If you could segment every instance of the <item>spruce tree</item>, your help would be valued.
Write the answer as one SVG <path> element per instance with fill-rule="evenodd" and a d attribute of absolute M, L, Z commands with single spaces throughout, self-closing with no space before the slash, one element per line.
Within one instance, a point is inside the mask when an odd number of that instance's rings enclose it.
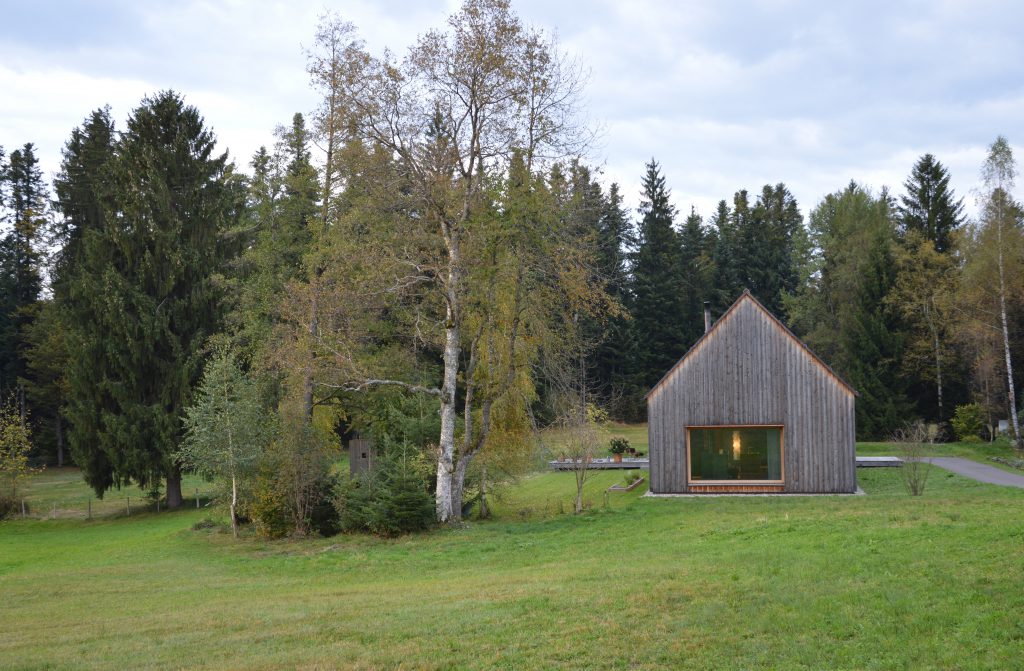
<path fill-rule="evenodd" d="M 742 259 L 742 275 L 744 284 L 769 310 L 778 315 L 782 314 L 782 298 L 796 289 L 798 275 L 795 261 L 794 246 L 799 236 L 803 233 L 802 218 L 795 200 L 783 183 L 773 186 L 765 185 L 749 215 L 739 220 L 740 255 Z"/>
<path fill-rule="evenodd" d="M 81 259 L 84 231 L 101 227 L 102 217 L 100 193 L 108 163 L 112 156 L 115 138 L 115 128 L 108 107 L 93 111 L 72 133 L 63 150 L 61 169 L 53 181 L 59 215 L 54 224 L 55 241 L 59 246 L 51 273 L 51 281 L 55 299 L 59 304 L 67 301 L 68 285 L 77 270 L 77 264 Z"/>
<path fill-rule="evenodd" d="M 635 370 L 640 388 L 650 389 L 686 351 L 686 327 L 683 323 L 684 317 L 682 263 L 679 235 L 674 228 L 675 209 L 670 202 L 670 193 L 657 163 L 653 159 L 647 164 L 643 184 L 643 198 L 639 211 L 641 218 L 638 228 L 637 246 L 633 257 L 632 320 L 636 351 Z"/>
<path fill-rule="evenodd" d="M 70 445 L 75 441 L 88 444 L 100 432 L 102 413 L 117 411 L 103 386 L 103 370 L 85 365 L 76 367 L 76 389 L 69 388 L 73 362 L 70 358 L 71 334 L 79 334 L 88 328 L 93 313 L 90 305 L 98 299 L 90 296 L 85 303 L 73 298 L 77 276 L 88 282 L 100 266 L 94 258 L 92 267 L 83 267 L 85 234 L 101 235 L 105 220 L 102 200 L 108 180 L 109 163 L 114 155 L 115 130 L 108 107 L 93 111 L 72 133 L 64 148 L 61 169 L 53 182 L 58 213 L 54 226 L 54 238 L 58 246 L 51 269 L 51 285 L 53 294 L 52 327 L 62 337 L 63 343 L 54 343 L 46 326 L 34 329 L 33 355 L 40 370 L 36 382 L 43 385 L 41 393 L 45 394 L 48 386 L 60 390 L 60 402 L 52 411 L 58 462 L 63 458 L 65 430 Z M 89 342 L 77 341 L 81 346 L 77 351 L 99 359 L 103 351 L 102 333 L 93 333 Z M 55 364 L 62 356 L 66 362 L 57 375 L 53 375 Z M 64 417 L 75 420 L 65 428 Z M 63 344 L 63 351 L 54 346 Z"/>
<path fill-rule="evenodd" d="M 308 133 L 302 114 L 295 114 L 290 127 L 279 126 L 276 131 L 278 139 L 272 155 L 263 146 L 254 154 L 251 164 L 253 175 L 249 182 L 246 230 L 251 234 L 237 271 L 232 278 L 237 286 L 229 320 L 230 330 L 243 359 L 251 363 L 266 362 L 268 344 L 282 295 L 288 282 L 304 276 L 303 258 L 311 251 L 318 218 L 318 175 L 311 162 Z"/>
<path fill-rule="evenodd" d="M 688 349 L 704 333 L 703 302 L 711 299 L 711 291 L 708 273 L 708 259 L 705 245 L 707 238 L 702 219 L 695 209 L 691 208 L 690 214 L 685 221 L 680 233 L 680 247 L 683 285 L 682 290 L 682 319 L 681 326 L 683 333 L 684 344 Z"/>
<path fill-rule="evenodd" d="M 43 239 L 45 233 L 49 194 L 32 144 L 27 142 L 22 148 L 12 151 L 7 164 L 2 171 L 6 183 L 5 204 L 10 231 L 0 240 L 0 336 L 0 393 L 8 393 L 18 387 L 26 374 L 25 344 L 25 331 L 32 321 L 42 289 Z"/>
<path fill-rule="evenodd" d="M 637 406 L 632 402 L 638 396 L 631 386 L 630 363 L 632 352 L 630 321 L 628 317 L 631 301 L 628 284 L 627 251 L 632 242 L 632 231 L 617 183 L 609 187 L 608 197 L 603 199 L 598 226 L 598 240 L 597 259 L 600 275 L 606 282 L 605 289 L 608 295 L 619 303 L 622 313 L 610 316 L 601 326 L 602 337 L 593 355 L 593 370 L 595 387 L 603 392 L 607 398 L 613 402 L 610 409 L 615 416 L 621 418 L 635 418 Z"/>
<path fill-rule="evenodd" d="M 857 402 L 857 434 L 860 439 L 884 439 L 909 417 L 911 407 L 906 394 L 906 381 L 902 369 L 905 330 L 897 311 L 888 299 L 894 288 L 896 273 L 894 254 L 896 239 L 895 220 L 891 200 L 885 192 L 876 197 L 852 182 L 847 188 L 827 196 L 811 213 L 810 225 L 814 254 L 805 271 L 808 281 L 787 303 L 794 330 L 861 394 Z"/>
<path fill-rule="evenodd" d="M 946 253 L 951 250 L 953 233 L 964 225 L 965 220 L 963 200 L 957 199 L 949 184 L 950 178 L 948 170 L 931 153 L 925 153 L 915 164 L 909 177 L 904 183 L 906 194 L 901 196 L 898 210 L 901 236 L 914 230 L 934 243 L 937 252 Z"/>
<path fill-rule="evenodd" d="M 196 109 L 185 104 L 178 94 L 168 91 L 146 99 L 134 112 L 92 192 L 99 204 L 98 227 L 83 230 L 81 259 L 69 287 L 69 303 L 75 305 L 70 321 L 69 415 L 74 429 L 69 437 L 74 456 L 97 495 L 133 480 L 143 487 L 155 487 L 165 480 L 168 507 L 181 505 L 181 467 L 173 456 L 182 436 L 181 418 L 201 373 L 204 342 L 220 326 L 220 292 L 213 275 L 222 269 L 223 234 L 232 224 L 239 205 L 229 182 L 227 155 L 214 156 L 214 138 Z"/>
<path fill-rule="evenodd" d="M 737 261 L 738 233 L 734 225 L 732 213 L 726 201 L 721 200 L 711 221 L 715 232 L 714 243 L 711 248 L 712 272 L 712 292 L 711 299 L 713 312 L 720 314 L 732 304 L 743 290 Z"/>

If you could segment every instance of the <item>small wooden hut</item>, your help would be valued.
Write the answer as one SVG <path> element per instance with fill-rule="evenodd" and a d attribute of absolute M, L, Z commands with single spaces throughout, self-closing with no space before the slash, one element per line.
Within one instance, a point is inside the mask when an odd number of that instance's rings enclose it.
<path fill-rule="evenodd" d="M 854 493 L 856 489 L 854 390 L 746 290 L 713 326 L 705 304 L 705 333 L 647 395 L 649 430 L 650 485 L 651 493 Z"/>
<path fill-rule="evenodd" d="M 349 451 L 350 475 L 355 475 L 368 472 L 373 469 L 377 456 L 373 440 L 361 438 L 357 435 L 349 440 L 348 451 Z"/>

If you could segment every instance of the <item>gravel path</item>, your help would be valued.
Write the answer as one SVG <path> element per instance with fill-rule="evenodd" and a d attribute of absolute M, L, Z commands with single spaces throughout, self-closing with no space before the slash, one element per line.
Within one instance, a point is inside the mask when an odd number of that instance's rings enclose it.
<path fill-rule="evenodd" d="M 928 459 L 932 464 L 955 473 L 981 482 L 1011 487 L 1024 488 L 1024 475 L 1018 475 L 990 466 L 966 459 L 950 457 L 933 457 Z"/>

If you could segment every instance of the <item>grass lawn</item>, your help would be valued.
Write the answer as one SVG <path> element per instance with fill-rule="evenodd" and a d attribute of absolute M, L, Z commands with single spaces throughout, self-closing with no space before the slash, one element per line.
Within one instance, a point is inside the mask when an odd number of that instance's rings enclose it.
<path fill-rule="evenodd" d="M 1021 459 L 1021 454 L 1013 449 L 1005 438 L 991 443 L 986 442 L 980 443 L 941 443 L 928 446 L 926 453 L 931 456 L 946 457 L 958 457 L 967 459 L 1013 473 L 1024 475 L 1024 471 L 991 460 L 991 457 L 1001 457 L 1007 459 Z M 893 443 L 866 443 L 857 443 L 857 455 L 862 456 L 871 456 L 884 455 L 899 456 L 899 446 Z"/>
<path fill-rule="evenodd" d="M 499 520 L 392 540 L 360 536 L 270 542 L 190 529 L 209 512 L 189 510 L 100 519 L 17 520 L 0 523 L 0 669 L 223 668 L 498 669 L 1000 669 L 1019 668 L 1024 657 L 1024 562 L 1024 491 L 985 485 L 936 470 L 922 499 L 905 496 L 894 469 L 867 469 L 857 474 L 868 496 L 644 499 L 636 492 L 612 495 L 605 509 L 600 490 L 622 474 L 596 474 L 587 493 L 596 505 L 587 515 L 522 513 L 523 508 L 573 496 L 572 473 L 543 473 L 524 479 L 494 504 Z"/>
<path fill-rule="evenodd" d="M 155 503 L 146 499 L 147 492 L 134 485 L 108 491 L 102 499 L 97 498 L 90 488 L 84 483 L 80 469 L 48 467 L 37 476 L 26 479 L 23 484 L 19 484 L 18 499 L 26 499 L 30 516 L 86 519 L 89 513 L 96 517 L 126 514 L 130 503 L 133 513 L 146 509 L 155 510 Z M 215 486 L 195 476 L 184 475 L 182 485 L 182 492 L 187 504 L 194 505 L 197 491 L 201 505 L 206 503 Z"/>

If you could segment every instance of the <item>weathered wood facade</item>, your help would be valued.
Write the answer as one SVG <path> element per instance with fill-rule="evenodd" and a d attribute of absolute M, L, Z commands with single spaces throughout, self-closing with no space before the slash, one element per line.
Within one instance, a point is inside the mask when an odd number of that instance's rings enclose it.
<path fill-rule="evenodd" d="M 350 465 L 350 474 L 355 475 L 367 472 L 373 469 L 376 459 L 376 449 L 373 441 L 369 439 L 357 438 L 350 439 L 348 448 Z"/>
<path fill-rule="evenodd" d="M 854 407 L 856 393 L 748 292 L 744 293 L 647 395 L 649 428 L 650 485 L 652 493 L 852 493 L 856 491 L 855 430 Z M 690 469 L 691 448 L 688 441 L 692 431 L 709 427 L 767 427 L 781 436 L 781 475 L 757 481 L 702 481 Z"/>

